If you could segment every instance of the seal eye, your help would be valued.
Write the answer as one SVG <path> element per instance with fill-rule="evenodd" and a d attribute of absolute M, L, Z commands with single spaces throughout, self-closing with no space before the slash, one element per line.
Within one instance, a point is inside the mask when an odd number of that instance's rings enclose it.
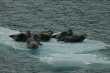
<path fill-rule="evenodd" d="M 15 35 L 9 35 L 9 37 L 13 38 Z"/>
<path fill-rule="evenodd" d="M 15 35 L 10 35 L 8 36 L 15 40 L 17 36 Z"/>

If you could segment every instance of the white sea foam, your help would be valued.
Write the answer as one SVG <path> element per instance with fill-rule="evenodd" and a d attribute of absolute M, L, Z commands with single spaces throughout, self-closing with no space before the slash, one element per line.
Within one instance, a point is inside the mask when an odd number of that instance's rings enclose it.
<path fill-rule="evenodd" d="M 99 41 L 91 40 L 86 39 L 84 42 L 80 43 L 68 43 L 58 42 L 54 40 L 51 41 L 47 43 L 44 43 L 44 44 L 41 49 L 40 54 L 40 58 L 41 60 L 50 64 L 63 66 L 69 66 L 78 65 L 82 65 L 94 63 L 110 63 L 110 62 L 105 59 L 107 58 L 100 57 L 95 54 L 89 53 L 83 53 L 85 52 L 98 51 L 96 50 L 102 49 L 106 49 L 105 45 L 106 47 L 106 44 L 104 43 Z"/>

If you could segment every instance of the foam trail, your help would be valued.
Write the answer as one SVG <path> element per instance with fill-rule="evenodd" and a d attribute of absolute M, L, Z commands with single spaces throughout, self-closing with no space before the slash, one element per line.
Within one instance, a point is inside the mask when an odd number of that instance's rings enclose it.
<path fill-rule="evenodd" d="M 110 47 L 110 45 L 105 45 L 108 47 Z"/>

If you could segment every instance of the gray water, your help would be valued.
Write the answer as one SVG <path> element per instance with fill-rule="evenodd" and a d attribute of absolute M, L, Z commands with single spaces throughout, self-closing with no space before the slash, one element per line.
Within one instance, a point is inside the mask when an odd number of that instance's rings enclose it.
<path fill-rule="evenodd" d="M 108 45 L 110 44 L 110 31 L 110 20 L 109 22 L 110 16 L 110 1 L 108 0 L 0 0 L 0 52 L 0 73 L 110 73 L 110 60 L 109 56 L 110 48 Z M 88 33 L 88 38 L 83 42 L 85 43 L 69 44 L 71 43 L 66 44 L 61 42 L 57 42 L 53 40 L 47 43 L 42 43 L 45 45 L 41 46 L 38 50 L 30 50 L 26 48 L 24 43 L 19 43 L 15 42 L 7 36 L 10 34 L 15 33 L 19 31 L 24 31 L 28 30 L 35 31 L 41 31 L 49 29 L 51 29 L 55 31 L 63 31 L 69 29 L 69 28 L 73 29 L 76 32 L 80 32 Z"/>

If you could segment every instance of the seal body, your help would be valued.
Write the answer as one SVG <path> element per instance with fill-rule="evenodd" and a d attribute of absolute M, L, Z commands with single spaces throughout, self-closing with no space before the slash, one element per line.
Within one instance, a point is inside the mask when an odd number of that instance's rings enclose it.
<path fill-rule="evenodd" d="M 20 42 L 24 42 L 27 41 L 27 37 L 26 34 L 22 33 L 18 33 L 20 34 L 13 34 L 8 36 L 10 37 L 16 41 Z"/>

